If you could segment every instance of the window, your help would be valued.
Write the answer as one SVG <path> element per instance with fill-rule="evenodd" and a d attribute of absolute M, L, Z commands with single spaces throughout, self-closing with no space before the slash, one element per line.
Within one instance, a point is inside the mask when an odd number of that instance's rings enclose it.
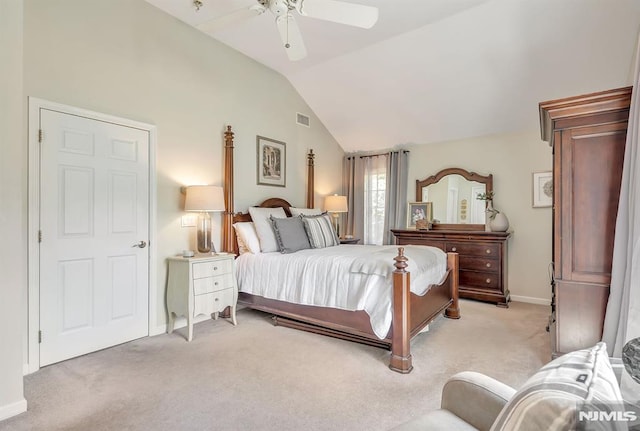
<path fill-rule="evenodd" d="M 382 245 L 384 236 L 385 212 L 385 203 L 387 176 L 386 169 L 386 156 L 366 157 L 364 175 L 365 179 L 364 183 L 364 244 L 369 244 Z"/>

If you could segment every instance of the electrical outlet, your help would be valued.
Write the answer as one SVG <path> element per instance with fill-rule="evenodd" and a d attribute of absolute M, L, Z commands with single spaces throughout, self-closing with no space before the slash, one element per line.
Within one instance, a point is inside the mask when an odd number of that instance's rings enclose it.
<path fill-rule="evenodd" d="M 195 227 L 196 225 L 197 219 L 197 215 L 193 214 L 189 214 L 191 215 L 183 215 L 181 218 L 181 226 L 184 227 Z"/>

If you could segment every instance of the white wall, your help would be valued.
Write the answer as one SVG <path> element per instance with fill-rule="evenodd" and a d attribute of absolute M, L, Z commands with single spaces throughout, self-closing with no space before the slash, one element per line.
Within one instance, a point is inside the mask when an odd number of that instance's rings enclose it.
<path fill-rule="evenodd" d="M 552 153 L 548 143 L 541 141 L 539 130 L 532 127 L 531 131 L 474 138 L 428 145 L 416 145 L 409 147 L 410 151 L 409 183 L 407 200 L 415 200 L 415 180 L 421 180 L 445 168 L 458 167 L 483 175 L 493 174 L 494 190 L 495 194 L 494 207 L 504 213 L 508 217 L 513 234 L 508 244 L 509 286 L 513 299 L 546 303 L 550 303 L 551 291 L 548 276 L 548 266 L 551 261 L 552 243 L 552 217 L 551 208 L 532 208 L 532 172 L 551 171 L 552 165 Z"/>
<path fill-rule="evenodd" d="M 305 203 L 306 152 L 311 147 L 316 154 L 316 203 L 321 204 L 321 196 L 341 189 L 341 175 L 335 175 L 335 166 L 341 166 L 343 151 L 284 77 L 190 27 L 141 0 L 25 0 L 24 42 L 25 46 L 24 91 L 26 95 L 157 125 L 157 164 L 158 204 L 156 256 L 158 263 L 156 295 L 164 299 L 166 279 L 165 258 L 188 248 L 195 249 L 195 230 L 181 227 L 183 198 L 179 192 L 180 186 L 192 184 L 222 184 L 223 152 L 223 133 L 226 125 L 232 125 L 235 135 L 235 210 L 243 210 L 269 197 L 280 196 L 299 206 Z M 256 134 L 283 141 L 287 144 L 286 188 L 256 185 Z M 296 111 L 311 116 L 311 128 L 295 125 Z M 160 325 L 166 321 L 164 300 L 154 312 Z M 220 215 L 214 215 L 214 241 L 219 248 Z"/>
<path fill-rule="evenodd" d="M 23 359 L 23 327 L 20 323 L 25 321 L 26 305 L 24 301 L 26 288 L 26 251 L 25 246 L 26 194 L 25 169 L 26 163 L 23 127 L 23 117 L 24 107 L 22 91 L 23 82 L 22 47 L 23 15 L 23 0 L 1 0 L 0 5 L 0 124 L 0 236 L 2 243 L 0 250 L 0 298 L 2 298 L 2 320 L 0 330 L 0 420 L 25 411 L 27 406 L 23 393 L 22 367 Z"/>

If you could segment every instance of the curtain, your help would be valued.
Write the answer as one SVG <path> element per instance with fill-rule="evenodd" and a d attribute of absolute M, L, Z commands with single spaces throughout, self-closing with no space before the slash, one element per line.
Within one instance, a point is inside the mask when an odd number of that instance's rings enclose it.
<path fill-rule="evenodd" d="M 640 336 L 640 155 L 638 150 L 640 137 L 640 96 L 638 92 L 640 81 L 640 40 L 636 54 L 636 62 L 630 111 L 627 134 L 621 188 L 615 233 L 612 272 L 610 293 L 604 322 L 603 339 L 607 344 L 610 356 L 620 357 L 623 346 L 627 341 Z M 629 397 L 634 394 L 629 400 L 639 401 L 639 386 L 625 373 L 622 383 L 623 395 Z"/>
<path fill-rule="evenodd" d="M 385 237 L 384 233 L 386 202 L 387 168 L 387 154 L 382 154 L 371 156 L 360 156 L 364 163 L 365 186 L 364 191 L 364 233 L 363 240 L 364 244 L 382 245 Z"/>
<path fill-rule="evenodd" d="M 348 207 L 349 211 L 346 215 L 346 223 L 343 224 L 345 235 L 351 235 L 356 238 L 364 238 L 364 183 L 365 179 L 364 170 L 364 160 L 358 156 L 353 155 L 344 158 L 343 167 L 343 193 L 347 198 Z"/>
<path fill-rule="evenodd" d="M 395 244 L 395 239 L 390 229 L 406 227 L 407 198 L 408 167 L 409 152 L 405 150 L 390 152 L 387 158 L 387 175 L 385 208 L 384 237 L 383 244 Z"/>

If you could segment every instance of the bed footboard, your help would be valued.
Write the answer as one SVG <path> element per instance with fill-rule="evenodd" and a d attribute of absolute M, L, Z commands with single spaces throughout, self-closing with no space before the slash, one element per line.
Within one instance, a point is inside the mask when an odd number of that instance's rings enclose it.
<path fill-rule="evenodd" d="M 404 255 L 404 247 L 398 247 L 398 254 L 395 258 L 395 269 L 393 273 L 393 307 L 391 337 L 391 352 L 389 368 L 394 371 L 405 374 L 411 372 L 413 368 L 410 347 L 410 340 L 415 335 L 437 316 L 444 311 L 445 318 L 460 319 L 460 313 L 458 301 L 458 253 L 447 253 L 447 275 L 443 283 L 439 285 L 433 285 L 424 296 L 418 296 L 410 292 L 410 274 L 406 271 L 408 259 Z"/>

